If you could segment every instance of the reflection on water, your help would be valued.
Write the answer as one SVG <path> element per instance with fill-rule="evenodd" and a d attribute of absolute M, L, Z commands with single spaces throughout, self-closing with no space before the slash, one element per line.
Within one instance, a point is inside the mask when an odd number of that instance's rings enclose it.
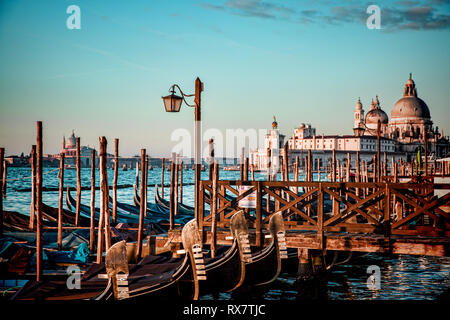
<path fill-rule="evenodd" d="M 436 299 L 446 295 L 447 299 L 450 286 L 450 258 L 440 257 L 398 255 L 400 256 L 386 256 L 379 254 L 369 254 L 363 257 L 352 258 L 347 264 L 335 266 L 328 275 L 325 291 L 325 295 L 328 299 L 337 300 L 388 299 Z M 265 288 L 242 293 L 245 298 L 263 298 L 269 300 L 296 300 L 306 288 L 299 288 L 295 281 L 295 274 L 282 274 L 277 281 Z M 29 215 L 30 207 L 30 192 L 16 192 L 15 189 L 30 188 L 31 184 L 30 178 L 21 180 L 8 181 L 7 190 L 7 197 L 4 201 L 4 209 L 17 211 Z M 368 277 L 367 268 L 372 265 L 379 266 L 381 273 L 381 290 L 368 290 L 366 282 Z M 183 203 L 193 206 L 194 202 L 193 192 L 194 188 L 193 184 L 194 180 L 193 170 L 184 171 L 184 182 L 190 184 L 183 188 Z M 148 175 L 149 192 L 148 197 L 149 201 L 153 201 L 155 190 L 153 186 L 160 183 L 161 175 L 161 168 L 154 168 Z M 119 169 L 118 185 L 135 183 L 135 170 L 123 171 Z M 129 204 L 133 204 L 133 188 L 117 189 L 118 201 Z M 8 180 L 30 176 L 30 168 L 8 168 Z M 221 293 L 214 296 L 210 295 L 202 296 L 201 299 L 236 300 L 243 296 L 235 293 Z M 44 187 L 58 187 L 57 171 L 44 175 Z M 43 201 L 47 204 L 56 207 L 58 202 L 58 192 L 43 192 Z M 65 185 L 76 187 L 76 170 L 65 170 Z M 239 172 L 232 171 L 220 171 L 220 179 L 239 179 Z M 82 168 L 82 186 L 90 186 L 90 168 Z M 90 191 L 82 191 L 82 202 L 88 204 L 90 200 Z M 322 288 L 312 288 L 312 295 L 319 294 L 324 297 Z M 109 186 L 113 184 L 113 170 L 109 169 L 108 174 Z M 255 179 L 260 180 L 265 180 L 265 173 L 255 173 Z M 170 181 L 170 172 L 165 171 L 165 182 Z M 99 192 L 96 190 L 96 206 L 99 206 Z M 201 179 L 208 179 L 208 172 L 204 171 Z M 97 169 L 96 184 L 99 185 L 99 174 Z M 55 168 L 44 168 L 44 174 Z M 167 198 L 169 190 L 166 186 L 165 194 Z"/>

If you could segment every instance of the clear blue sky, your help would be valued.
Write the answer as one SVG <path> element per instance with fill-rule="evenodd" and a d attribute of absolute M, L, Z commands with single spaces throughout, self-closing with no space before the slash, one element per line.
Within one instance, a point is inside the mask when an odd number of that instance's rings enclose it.
<path fill-rule="evenodd" d="M 175 128 L 193 129 L 193 110 L 184 107 L 179 114 L 164 113 L 161 96 L 167 94 L 170 84 L 177 83 L 188 93 L 194 92 L 194 80 L 198 75 L 205 84 L 203 95 L 203 130 L 210 128 L 269 128 L 275 114 L 281 131 L 289 137 L 300 123 L 311 123 L 319 134 L 352 134 L 354 106 L 359 96 L 366 111 L 371 99 L 378 95 L 383 108 L 389 116 L 393 105 L 402 95 L 409 72 L 413 73 L 419 96 L 429 105 L 433 122 L 448 135 L 450 131 L 449 101 L 450 81 L 450 3 L 444 0 L 378 1 L 294 1 L 222 0 L 175 1 L 75 0 L 1 0 L 0 5 L 0 143 L 8 154 L 28 153 L 35 141 L 36 121 L 42 119 L 44 127 L 44 153 L 59 153 L 62 135 L 69 136 L 73 128 L 83 144 L 98 147 L 98 136 L 105 135 L 109 142 L 109 153 L 113 150 L 113 138 L 120 138 L 121 155 L 128 156 L 139 154 L 141 148 L 147 148 L 151 156 L 168 155 L 175 142 L 170 142 L 170 135 Z M 366 8 L 373 3 L 381 8 L 381 30 L 371 30 L 366 27 Z M 67 7 L 74 4 L 81 8 L 81 30 L 70 30 L 66 27 Z"/>

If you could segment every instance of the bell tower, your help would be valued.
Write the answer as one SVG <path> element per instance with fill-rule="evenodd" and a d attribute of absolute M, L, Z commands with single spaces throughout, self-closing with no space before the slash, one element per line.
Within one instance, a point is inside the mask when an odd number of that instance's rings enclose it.
<path fill-rule="evenodd" d="M 364 112 L 362 104 L 360 100 L 360 98 L 358 98 L 358 103 L 357 101 L 356 107 L 354 111 L 354 128 L 353 128 L 355 137 L 356 136 L 361 136 L 363 135 L 365 130 L 364 125 Z"/>

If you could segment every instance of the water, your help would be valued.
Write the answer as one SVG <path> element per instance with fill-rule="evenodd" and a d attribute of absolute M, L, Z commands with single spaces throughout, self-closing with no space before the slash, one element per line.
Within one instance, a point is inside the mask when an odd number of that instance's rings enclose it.
<path fill-rule="evenodd" d="M 422 300 L 433 300 L 449 296 L 450 280 L 450 258 L 446 257 L 416 256 L 401 255 L 393 256 L 385 256 L 378 254 L 369 254 L 365 256 L 352 259 L 349 264 L 335 266 L 329 276 L 326 289 L 327 297 L 332 300 L 362 300 L 369 299 L 392 300 L 405 300 L 409 299 Z M 30 192 L 16 192 L 15 189 L 31 188 L 31 179 L 22 179 L 7 182 L 7 196 L 3 204 L 5 210 L 17 211 L 24 214 L 29 215 L 30 209 Z M 295 300 L 298 294 L 298 290 L 295 284 L 295 275 L 281 274 L 280 278 L 263 291 L 259 293 L 262 298 L 269 300 Z M 183 181 L 189 185 L 183 186 L 183 203 L 194 206 L 194 170 L 184 170 Z M 368 288 L 366 282 L 368 277 L 367 268 L 373 265 L 378 266 L 380 270 L 380 290 L 372 290 Z M 161 174 L 161 168 L 155 168 L 148 174 L 148 201 L 154 201 L 155 191 L 154 184 L 160 184 Z M 58 187 L 58 172 L 53 168 L 43 168 L 44 178 L 43 187 Z M 7 180 L 30 177 L 30 168 L 8 168 Z M 118 185 L 135 183 L 135 170 L 123 171 L 119 169 Z M 133 204 L 133 188 L 117 189 L 118 201 L 124 203 Z M 43 202 L 57 208 L 58 198 L 58 192 L 43 192 Z M 76 187 L 76 170 L 65 170 L 65 186 Z M 81 185 L 89 188 L 91 172 L 89 168 L 81 168 Z M 234 294 L 222 293 L 215 297 L 207 295 L 200 298 L 204 300 L 216 299 L 223 300 L 235 299 Z M 220 171 L 220 179 L 239 179 L 239 171 Z M 90 200 L 90 191 L 82 191 L 81 198 L 83 203 L 88 204 Z M 255 172 L 255 180 L 265 180 L 266 174 Z M 111 187 L 113 182 L 113 170 L 108 168 L 108 179 Z M 165 170 L 165 185 L 170 182 L 170 172 Z M 201 172 L 202 179 L 208 179 L 208 171 Z M 96 191 L 96 206 L 99 206 L 99 191 Z M 97 169 L 96 176 L 96 185 L 99 186 L 99 173 Z M 165 196 L 170 192 L 166 187 Z"/>

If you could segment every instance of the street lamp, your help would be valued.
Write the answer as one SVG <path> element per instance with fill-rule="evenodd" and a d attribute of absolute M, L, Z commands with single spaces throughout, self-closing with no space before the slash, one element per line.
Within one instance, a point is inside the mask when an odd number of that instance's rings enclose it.
<path fill-rule="evenodd" d="M 179 112 L 183 101 L 188 106 L 194 108 L 195 118 L 195 140 L 194 147 L 195 156 L 194 160 L 195 164 L 195 218 L 198 223 L 199 219 L 199 213 L 198 209 L 200 185 L 201 163 L 201 157 L 200 153 L 201 147 L 200 128 L 201 114 L 201 93 L 204 87 L 203 84 L 198 77 L 195 81 L 195 94 L 184 94 L 180 87 L 176 84 L 172 85 L 169 91 L 172 94 L 162 97 L 166 112 Z M 185 97 L 194 97 L 194 105 L 187 103 Z M 181 96 L 175 95 L 175 88 L 180 92 Z"/>

